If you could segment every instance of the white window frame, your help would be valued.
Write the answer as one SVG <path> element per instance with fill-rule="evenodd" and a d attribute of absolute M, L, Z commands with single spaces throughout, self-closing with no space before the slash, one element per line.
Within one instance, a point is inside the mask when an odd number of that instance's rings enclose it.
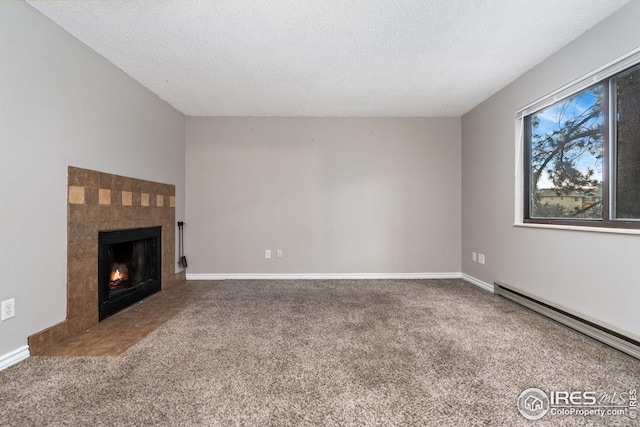
<path fill-rule="evenodd" d="M 613 76 L 631 67 L 640 64 L 640 47 L 617 58 L 589 73 L 534 101 L 516 111 L 515 118 L 515 211 L 514 226 L 532 228 L 569 230 L 621 234 L 640 234 L 640 229 L 620 228 L 594 227 L 559 224 L 540 224 L 524 222 L 524 204 L 526 195 L 524 188 L 524 155 L 525 149 L 524 122 L 525 117 L 552 105 L 561 100 L 579 92 L 597 83 Z M 613 185 L 613 178 L 608 185 Z M 614 127 L 610 126 L 610 134 Z"/>

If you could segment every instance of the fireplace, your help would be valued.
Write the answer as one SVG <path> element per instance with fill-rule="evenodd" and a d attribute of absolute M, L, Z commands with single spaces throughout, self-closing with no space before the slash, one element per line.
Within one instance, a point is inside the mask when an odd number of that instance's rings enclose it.
<path fill-rule="evenodd" d="M 69 166 L 68 170 L 67 215 L 67 314 L 65 320 L 35 333 L 29 337 L 29 350 L 32 355 L 41 354 L 49 348 L 73 336 L 84 332 L 98 324 L 102 316 L 99 311 L 108 312 L 98 306 L 109 298 L 109 293 L 104 294 L 104 286 L 109 286 L 111 265 L 107 267 L 100 267 L 104 261 L 99 256 L 99 235 L 101 231 L 124 230 L 161 227 L 161 236 L 156 247 L 160 254 L 159 259 L 160 267 L 156 267 L 158 284 L 163 290 L 186 283 L 185 269 L 176 273 L 175 242 L 176 220 L 175 216 L 176 196 L 174 185 L 155 182 Z M 111 296 L 115 297 L 132 298 L 129 283 L 121 286 L 115 283 Z M 107 273 L 98 273 L 99 268 L 109 269 Z"/>
<path fill-rule="evenodd" d="M 98 239 L 98 289 L 99 317 L 100 321 L 144 298 L 161 290 L 161 227 L 155 227 L 99 232 Z"/>

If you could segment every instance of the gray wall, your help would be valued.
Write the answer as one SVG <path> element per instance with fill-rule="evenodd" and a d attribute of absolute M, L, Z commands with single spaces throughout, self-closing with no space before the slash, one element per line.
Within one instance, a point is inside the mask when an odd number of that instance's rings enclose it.
<path fill-rule="evenodd" d="M 460 139 L 460 118 L 192 118 L 187 120 L 186 144 L 187 232 L 189 274 L 270 274 L 427 273 L 460 272 L 460 206 L 461 202 Z M 264 259 L 264 249 L 274 250 L 272 260 Z M 283 259 L 274 258 L 277 248 L 285 250 Z"/>
<path fill-rule="evenodd" d="M 16 298 L 16 317 L 0 323 L 0 355 L 27 345 L 27 336 L 66 319 L 66 231 L 67 169 L 69 165 L 176 185 L 176 217 L 184 216 L 184 116 L 25 3 L 1 1 L 0 6 L 0 142 L 2 150 L 0 157 L 0 220 L 1 246 L 0 269 L 4 274 L 0 286 L 0 300 Z"/>
<path fill-rule="evenodd" d="M 463 209 L 462 214 L 462 272 L 488 283 L 499 280 L 633 334 L 640 335 L 640 280 L 639 272 L 640 236 L 607 234 L 591 232 L 548 230 L 514 227 L 515 185 L 514 181 L 515 157 L 515 114 L 516 110 L 637 47 L 640 39 L 640 1 L 633 1 L 617 13 L 474 109 L 462 118 Z M 485 266 L 471 262 L 471 251 L 485 252 L 487 256 Z"/>

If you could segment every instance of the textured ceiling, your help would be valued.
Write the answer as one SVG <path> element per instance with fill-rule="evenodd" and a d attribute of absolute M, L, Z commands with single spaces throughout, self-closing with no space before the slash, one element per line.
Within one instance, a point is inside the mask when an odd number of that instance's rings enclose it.
<path fill-rule="evenodd" d="M 628 0 L 282 0 L 135 0 L 49 1 L 33 0 L 27 2 L 186 115 L 197 116 L 460 116 L 624 5 Z"/>

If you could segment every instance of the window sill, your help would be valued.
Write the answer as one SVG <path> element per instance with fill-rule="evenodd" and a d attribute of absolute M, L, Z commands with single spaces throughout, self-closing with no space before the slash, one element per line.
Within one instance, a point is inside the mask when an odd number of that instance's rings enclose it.
<path fill-rule="evenodd" d="M 640 229 L 616 228 L 595 227 L 564 225 L 545 224 L 529 223 L 517 222 L 513 224 L 516 227 L 532 228 L 557 230 L 578 231 L 593 232 L 600 233 L 617 234 L 636 235 L 640 235 Z"/>

